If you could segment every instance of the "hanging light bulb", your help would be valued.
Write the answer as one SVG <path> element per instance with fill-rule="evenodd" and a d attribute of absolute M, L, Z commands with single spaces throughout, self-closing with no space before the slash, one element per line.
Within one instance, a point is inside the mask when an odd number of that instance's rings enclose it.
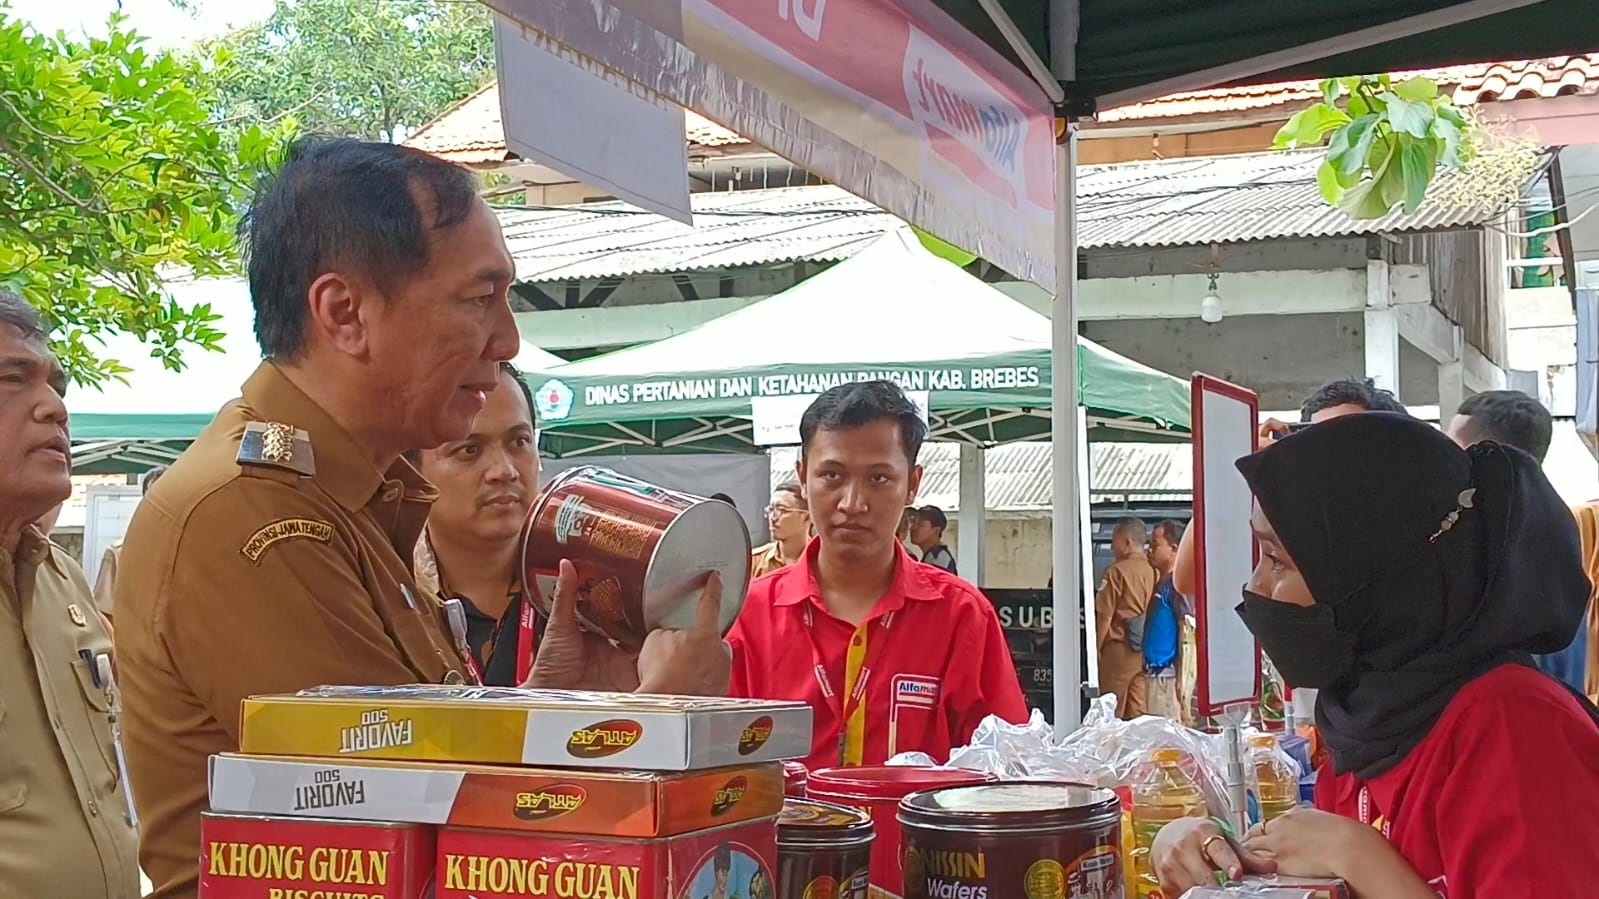
<path fill-rule="evenodd" d="M 1217 273 L 1213 272 L 1209 276 L 1209 286 L 1206 294 L 1202 299 L 1200 305 L 1200 317 L 1206 324 L 1214 324 L 1222 321 L 1224 314 L 1217 284 L 1218 277 Z"/>

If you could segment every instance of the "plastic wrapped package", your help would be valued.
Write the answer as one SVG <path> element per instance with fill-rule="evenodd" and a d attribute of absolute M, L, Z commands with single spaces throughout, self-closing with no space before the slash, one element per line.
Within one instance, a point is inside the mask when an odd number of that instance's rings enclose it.
<path fill-rule="evenodd" d="M 979 771 L 1003 780 L 1035 780 L 1072 781 L 1110 788 L 1127 787 L 1145 771 L 1156 749 L 1176 749 L 1184 754 L 1183 767 L 1201 787 L 1211 814 L 1226 821 L 1231 819 L 1226 780 L 1226 744 L 1220 735 L 1203 734 L 1164 717 L 1146 716 L 1124 721 L 1115 716 L 1116 697 L 1108 694 L 1094 699 L 1081 727 L 1059 739 L 1040 711 L 1035 711 L 1025 724 L 1012 724 L 991 715 L 978 726 L 967 745 L 954 750 L 945 766 L 923 753 L 905 753 L 890 760 L 888 764 L 956 768 Z M 1284 762 L 1298 767 L 1298 762 L 1279 746 L 1276 750 Z M 1257 731 L 1246 727 L 1245 738 Z"/>
<path fill-rule="evenodd" d="M 1315 894 L 1303 888 L 1255 885 L 1230 885 L 1228 886 L 1201 886 L 1192 888 L 1183 894 L 1181 899 L 1315 899 Z"/>
<path fill-rule="evenodd" d="M 1273 875 L 1245 877 L 1242 881 L 1233 881 L 1217 886 L 1210 885 L 1195 887 L 1184 893 L 1181 899 L 1351 899 L 1347 886 L 1342 880 L 1322 878 L 1303 878 Z"/>

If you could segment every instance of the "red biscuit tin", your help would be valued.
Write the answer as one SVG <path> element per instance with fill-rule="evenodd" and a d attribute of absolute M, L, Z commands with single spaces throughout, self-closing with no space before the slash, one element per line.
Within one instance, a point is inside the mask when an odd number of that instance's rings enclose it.
<path fill-rule="evenodd" d="M 696 899 L 739 896 L 743 899 L 774 899 L 773 876 L 776 860 L 775 817 L 762 820 L 665 838 L 647 839 L 531 835 L 506 831 L 441 828 L 438 835 L 436 899 L 499 899 L 558 896 L 562 899 Z"/>
<path fill-rule="evenodd" d="M 432 887 L 434 868 L 434 828 L 427 825 L 223 814 L 207 812 L 202 815 L 199 889 L 199 899 L 422 899 Z"/>
<path fill-rule="evenodd" d="M 737 510 L 728 504 L 659 487 L 597 466 L 582 466 L 558 474 L 547 483 L 531 508 L 524 532 L 522 555 L 525 583 L 541 586 L 528 596 L 548 616 L 561 560 L 569 560 L 577 571 L 579 592 L 578 619 L 582 627 L 636 651 L 650 631 L 660 628 L 688 628 L 695 622 L 698 596 L 710 571 L 719 572 L 724 586 L 720 622 L 723 634 L 732 626 L 745 599 L 751 546 L 749 532 Z"/>
<path fill-rule="evenodd" d="M 900 830 L 897 815 L 900 801 L 910 793 L 945 786 L 973 784 L 993 780 L 986 774 L 967 770 L 903 766 L 863 766 L 823 769 L 811 773 L 807 786 L 807 798 L 865 810 L 872 817 L 875 833 L 871 856 L 870 895 L 875 899 L 903 896 L 903 881 Z"/>

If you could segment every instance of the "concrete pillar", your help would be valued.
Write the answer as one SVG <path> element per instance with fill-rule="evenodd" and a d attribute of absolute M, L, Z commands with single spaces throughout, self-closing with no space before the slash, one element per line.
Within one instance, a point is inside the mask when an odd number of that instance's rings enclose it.
<path fill-rule="evenodd" d="M 1438 364 L 1438 381 L 1440 426 L 1447 427 L 1457 410 L 1466 398 L 1464 363 L 1456 361 Z"/>
<path fill-rule="evenodd" d="M 1399 362 L 1400 354 L 1400 324 L 1397 312 L 1391 304 L 1389 265 L 1385 260 L 1367 260 L 1366 307 L 1364 313 L 1364 360 L 1366 376 L 1374 380 L 1378 387 L 1392 391 L 1396 397 L 1400 396 Z"/>
<path fill-rule="evenodd" d="M 982 447 L 963 442 L 959 444 L 959 483 L 958 538 L 956 550 L 956 563 L 960 575 L 974 585 L 983 586 L 983 563 L 985 556 L 986 508 L 986 450 Z"/>

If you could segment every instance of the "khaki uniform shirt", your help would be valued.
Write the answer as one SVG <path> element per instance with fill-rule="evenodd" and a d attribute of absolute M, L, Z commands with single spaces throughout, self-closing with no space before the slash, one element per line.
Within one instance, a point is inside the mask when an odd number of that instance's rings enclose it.
<path fill-rule="evenodd" d="M 1124 718 L 1136 717 L 1146 711 L 1144 695 L 1143 658 L 1141 650 L 1134 650 L 1127 641 L 1127 622 L 1145 614 L 1157 584 L 1157 572 L 1144 558 L 1134 557 L 1114 563 L 1107 571 L 1096 595 L 1097 643 L 1099 654 L 1099 674 L 1101 691 L 1117 693 L 1118 699 L 1118 714 Z"/>
<path fill-rule="evenodd" d="M 1591 584 L 1590 598 L 1586 620 L 1587 654 L 1585 669 L 1585 691 L 1593 702 L 1599 703 L 1599 500 L 1578 507 L 1574 510 L 1578 523 L 1583 558 Z"/>
<path fill-rule="evenodd" d="M 119 541 L 106 549 L 96 576 L 93 593 L 95 603 L 101 613 L 109 617 L 114 615 L 113 607 L 114 599 L 114 585 L 120 557 L 121 542 Z"/>
<path fill-rule="evenodd" d="M 754 579 L 785 567 L 787 563 L 783 559 L 781 546 L 778 542 L 774 541 L 755 549 L 752 553 L 750 577 Z"/>
<path fill-rule="evenodd" d="M 100 683 L 93 659 L 111 650 L 111 643 L 93 607 L 86 579 L 73 561 L 35 529 L 26 532 L 15 558 L 0 550 L 0 896 L 63 899 L 132 899 L 139 896 L 139 874 L 135 856 L 136 834 L 127 817 L 114 755 L 108 686 Z"/>
<path fill-rule="evenodd" d="M 344 430 L 270 363 L 263 363 L 242 388 L 242 398 L 228 405 L 140 503 L 124 540 L 116 586 L 117 648 L 124 700 L 128 761 L 141 820 L 141 860 L 159 899 L 196 896 L 201 811 L 206 807 L 208 756 L 239 749 L 240 701 L 250 695 L 292 692 L 322 684 L 382 685 L 441 681 L 464 670 L 434 598 L 415 587 L 411 554 L 436 493 L 403 459 L 382 473 Z M 259 421 L 298 429 L 291 453 L 246 428 Z"/>

